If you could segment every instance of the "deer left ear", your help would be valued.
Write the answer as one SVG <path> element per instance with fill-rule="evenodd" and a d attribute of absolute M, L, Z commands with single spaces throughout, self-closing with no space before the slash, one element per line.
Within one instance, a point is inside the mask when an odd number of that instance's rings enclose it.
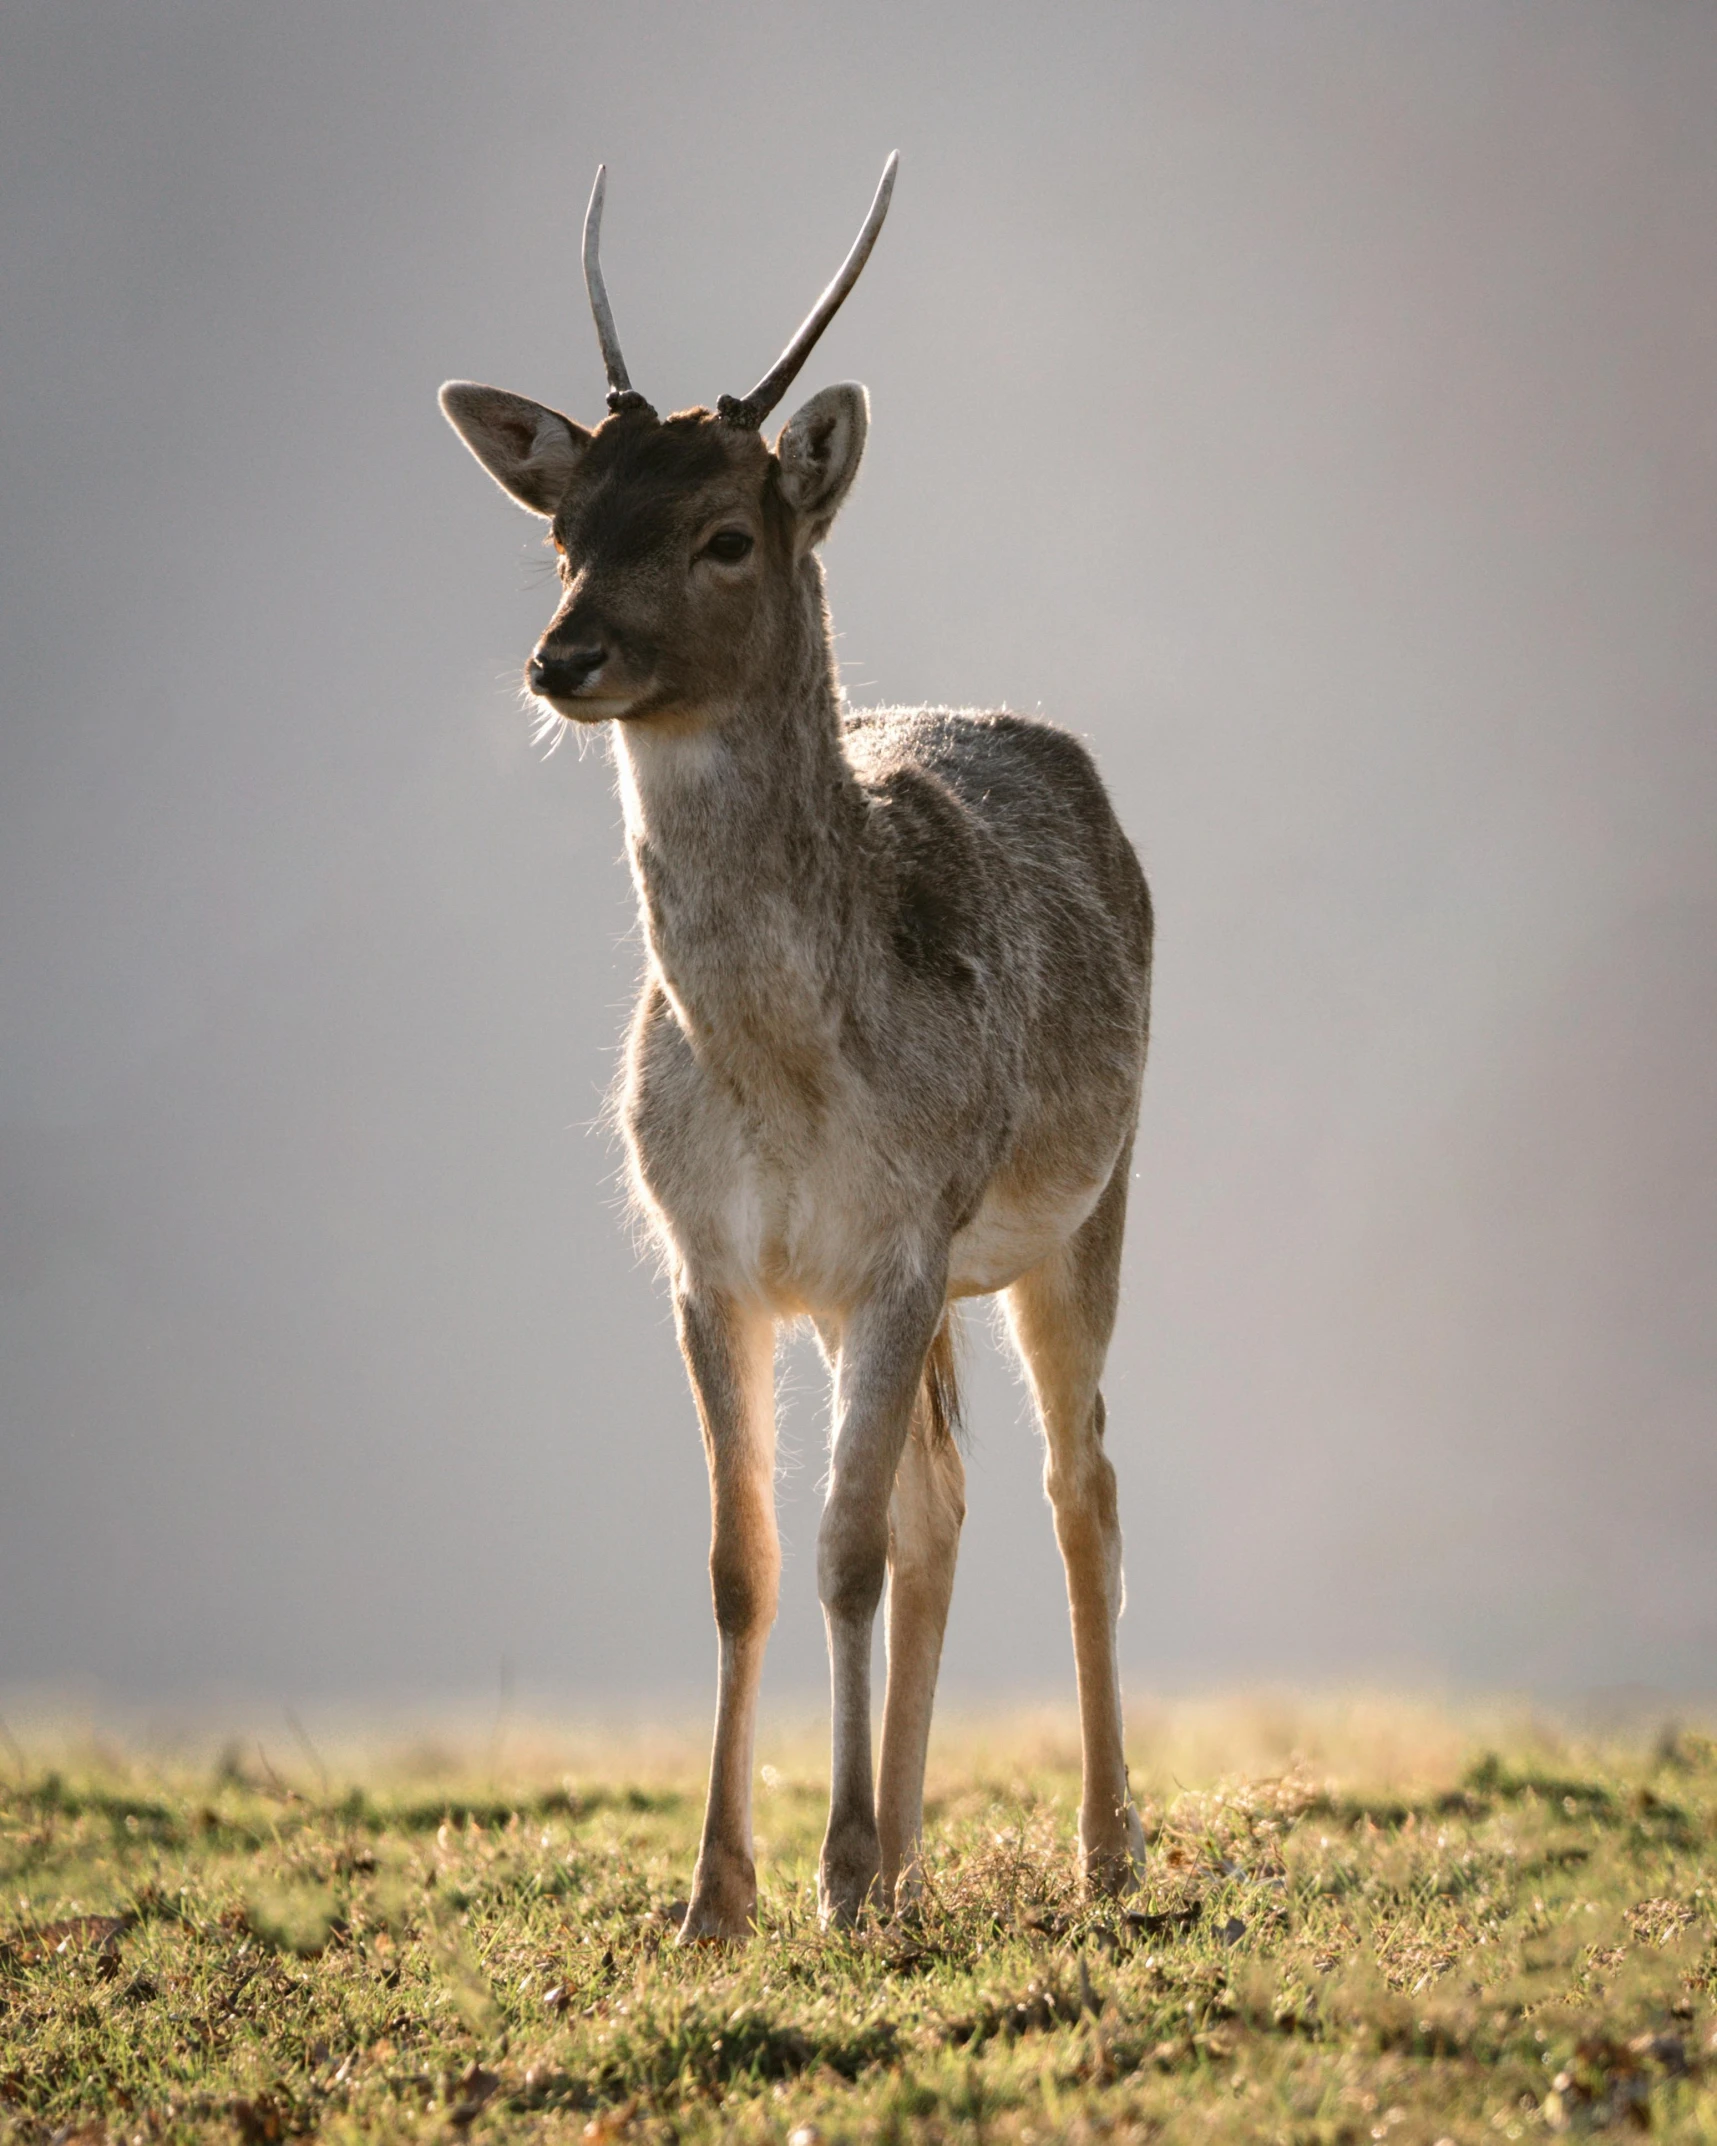
<path fill-rule="evenodd" d="M 782 493 L 801 523 L 801 545 L 808 550 L 826 535 L 857 474 L 868 431 L 868 399 L 865 389 L 856 383 L 843 383 L 823 389 L 796 412 L 781 432 L 774 449 L 780 465 Z"/>

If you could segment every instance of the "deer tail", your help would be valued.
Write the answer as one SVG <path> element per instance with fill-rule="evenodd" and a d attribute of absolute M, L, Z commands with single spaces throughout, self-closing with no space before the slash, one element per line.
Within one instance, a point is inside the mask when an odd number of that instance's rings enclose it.
<path fill-rule="evenodd" d="M 946 1308 L 926 1356 L 917 1411 L 917 1429 L 932 1454 L 948 1444 L 963 1442 L 963 1418 L 958 1376 L 958 1335 L 955 1310 L 951 1307 Z"/>

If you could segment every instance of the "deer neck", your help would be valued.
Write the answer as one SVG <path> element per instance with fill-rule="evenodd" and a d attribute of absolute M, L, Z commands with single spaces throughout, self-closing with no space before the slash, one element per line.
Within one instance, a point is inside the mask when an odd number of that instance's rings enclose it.
<path fill-rule="evenodd" d="M 834 1050 L 839 1024 L 835 984 L 855 915 L 851 892 L 865 806 L 841 739 L 840 705 L 820 570 L 813 559 L 805 568 L 783 658 L 739 705 L 619 728 L 617 754 L 630 860 L 654 968 L 700 1060 L 746 1092 L 821 1089 L 818 1067 Z"/>

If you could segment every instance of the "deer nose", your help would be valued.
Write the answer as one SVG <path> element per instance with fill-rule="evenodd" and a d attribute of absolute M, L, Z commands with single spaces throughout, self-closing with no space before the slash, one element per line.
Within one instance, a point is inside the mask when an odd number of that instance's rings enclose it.
<path fill-rule="evenodd" d="M 541 649 L 533 656 L 527 669 L 527 681 L 532 691 L 550 698 L 566 698 L 576 695 L 602 667 L 609 654 L 603 645 L 550 652 Z"/>

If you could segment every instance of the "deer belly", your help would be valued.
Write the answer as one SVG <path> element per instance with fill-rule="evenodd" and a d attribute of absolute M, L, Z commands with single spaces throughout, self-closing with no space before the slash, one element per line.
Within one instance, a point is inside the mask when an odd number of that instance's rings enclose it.
<path fill-rule="evenodd" d="M 747 1158 L 708 1189 L 699 1214 L 666 1217 L 681 1259 L 701 1283 L 767 1305 L 780 1317 L 841 1315 L 860 1299 L 901 1233 L 857 1187 L 829 1181 L 824 1170 L 779 1171 Z"/>
<path fill-rule="evenodd" d="M 971 1222 L 957 1233 L 950 1248 L 948 1295 L 952 1297 L 987 1294 L 1004 1288 L 1037 1265 L 1076 1232 L 1094 1210 L 1107 1180 L 1101 1178 L 1091 1183 L 1024 1194 L 1011 1190 L 991 1190 Z"/>
<path fill-rule="evenodd" d="M 683 1269 L 699 1283 L 769 1307 L 779 1316 L 841 1316 L 859 1302 L 896 1260 L 934 1262 L 943 1249 L 924 1236 L 928 1200 L 903 1206 L 900 1181 L 877 1168 L 871 1143 L 832 1141 L 791 1165 L 761 1157 L 740 1138 L 704 1152 L 712 1165 L 661 1212 Z M 1001 1290 L 1048 1256 L 1078 1230 L 1099 1201 L 1109 1172 L 1101 1168 L 1072 1182 L 1022 1184 L 1017 1177 L 992 1184 L 975 1215 L 947 1246 L 950 1297 Z"/>
<path fill-rule="evenodd" d="M 918 1217 L 887 1216 L 861 1187 L 823 1183 L 817 1171 L 787 1180 L 750 1165 L 734 1175 L 710 1220 L 717 1226 L 699 1233 L 712 1256 L 693 1262 L 711 1284 L 769 1306 L 780 1316 L 841 1315 L 857 1303 L 894 1256 L 906 1250 Z M 948 1295 L 959 1297 L 1000 1291 L 1042 1261 L 1079 1229 L 1100 1199 L 1105 1179 L 1028 1195 L 993 1190 L 949 1246 Z"/>

